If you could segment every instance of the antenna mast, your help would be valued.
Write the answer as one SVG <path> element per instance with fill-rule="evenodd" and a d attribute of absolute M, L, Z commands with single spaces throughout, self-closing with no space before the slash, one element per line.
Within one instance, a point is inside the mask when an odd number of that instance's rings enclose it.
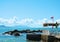
<path fill-rule="evenodd" d="M 52 23 L 54 23 L 54 17 L 52 15 L 51 20 L 52 18 Z M 53 28 L 54 28 L 53 24 L 52 27 Z"/>

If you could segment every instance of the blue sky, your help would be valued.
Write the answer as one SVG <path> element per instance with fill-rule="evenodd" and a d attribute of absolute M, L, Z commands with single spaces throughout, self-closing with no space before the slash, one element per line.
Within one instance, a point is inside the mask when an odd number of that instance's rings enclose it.
<path fill-rule="evenodd" d="M 23 18 L 31 18 L 36 19 L 49 18 L 52 16 L 56 17 L 54 18 L 56 19 L 60 18 L 60 0 L 0 0 L 0 17 L 6 18 L 10 18 L 11 17 L 16 16 L 22 19 Z"/>
<path fill-rule="evenodd" d="M 6 24 L 4 25 L 8 24 L 6 25 L 10 24 L 9 25 L 15 24 L 13 25 L 17 24 L 24 25 L 34 26 L 32 27 L 37 26 L 37 27 L 41 25 L 42 25 L 43 22 L 48 19 L 48 22 L 51 22 L 50 17 L 53 16 L 55 17 L 53 18 L 59 22 L 60 22 L 60 0 L 0 0 L 0 24 Z M 18 22 L 17 20 L 16 22 L 16 18 L 19 18 Z"/>

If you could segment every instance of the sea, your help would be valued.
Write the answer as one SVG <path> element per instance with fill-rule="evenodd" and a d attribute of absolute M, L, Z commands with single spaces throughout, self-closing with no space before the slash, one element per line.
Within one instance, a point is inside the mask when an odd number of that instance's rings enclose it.
<path fill-rule="evenodd" d="M 3 35 L 4 32 L 11 31 L 16 30 L 14 29 L 20 30 L 24 30 L 28 29 L 33 30 L 50 30 L 48 31 L 53 32 L 54 30 L 55 33 L 58 32 L 60 33 L 60 28 L 46 28 L 42 27 L 38 28 L 25 28 L 13 27 L 0 27 L 0 42 L 36 42 L 34 41 L 28 41 L 26 38 L 26 33 L 22 33 L 21 36 L 17 37 L 9 35 Z"/>

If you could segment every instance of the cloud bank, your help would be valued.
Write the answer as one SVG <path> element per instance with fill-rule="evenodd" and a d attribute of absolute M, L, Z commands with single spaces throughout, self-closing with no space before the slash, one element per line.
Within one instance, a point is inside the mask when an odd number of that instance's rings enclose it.
<path fill-rule="evenodd" d="M 19 25 L 32 27 L 42 27 L 44 22 L 45 24 L 46 22 L 48 23 L 52 22 L 52 21 L 46 18 L 35 20 L 31 18 L 18 19 L 15 15 L 13 18 L 5 19 L 7 18 L 0 18 L 0 25 L 11 26 L 18 26 Z M 60 19 L 55 20 L 57 21 L 54 21 L 54 22 L 58 21 L 56 22 L 60 23 Z"/>

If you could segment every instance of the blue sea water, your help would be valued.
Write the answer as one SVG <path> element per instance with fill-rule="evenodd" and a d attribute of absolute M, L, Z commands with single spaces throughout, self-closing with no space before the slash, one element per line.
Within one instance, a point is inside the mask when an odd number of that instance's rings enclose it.
<path fill-rule="evenodd" d="M 20 35 L 22 36 L 16 37 L 9 35 L 2 35 L 2 33 L 13 30 L 17 29 L 18 30 L 24 30 L 28 29 L 33 30 L 49 30 L 50 32 L 54 32 L 52 31 L 56 32 L 56 31 L 60 32 L 60 28 L 52 28 L 54 29 L 50 28 L 43 28 L 45 27 L 39 28 L 19 28 L 13 27 L 15 28 L 11 27 L 0 27 L 0 42 L 28 42 L 30 41 L 27 41 L 26 36 L 26 34 L 24 33 Z"/>

